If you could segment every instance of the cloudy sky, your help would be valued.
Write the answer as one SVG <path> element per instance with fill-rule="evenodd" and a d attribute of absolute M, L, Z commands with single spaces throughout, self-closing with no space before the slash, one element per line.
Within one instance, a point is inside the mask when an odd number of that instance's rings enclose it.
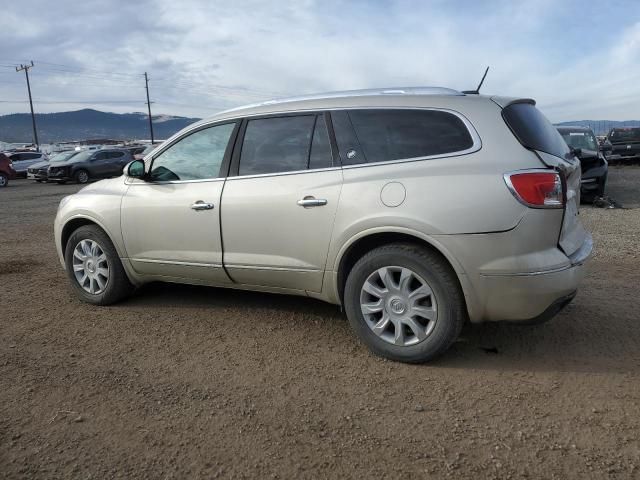
<path fill-rule="evenodd" d="M 375 87 L 430 85 L 467 89 L 475 87 L 486 65 L 492 66 L 482 93 L 533 97 L 552 121 L 587 119 L 640 119 L 640 1 L 552 0 L 439 1 L 367 0 L 226 1 L 207 0 L 5 0 L 1 9 L 0 46 L 0 114 L 28 111 L 24 73 L 15 73 L 14 64 L 34 60 L 35 66 L 30 72 L 36 112 L 48 112 L 92 108 L 118 112 L 145 111 L 144 72 L 149 72 L 153 112 L 202 117 L 228 107 L 279 97 L 320 91 Z"/>

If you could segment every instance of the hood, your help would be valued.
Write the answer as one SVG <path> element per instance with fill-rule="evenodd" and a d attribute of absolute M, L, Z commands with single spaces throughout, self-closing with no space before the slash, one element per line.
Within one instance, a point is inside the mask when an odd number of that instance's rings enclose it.
<path fill-rule="evenodd" d="M 58 167 L 64 167 L 69 166 L 78 162 L 74 162 L 72 157 L 71 159 L 60 161 L 49 162 L 49 166 Z"/>
<path fill-rule="evenodd" d="M 49 161 L 48 160 L 44 160 L 31 165 L 29 168 L 36 169 L 48 166 L 49 165 Z"/>
<path fill-rule="evenodd" d="M 85 194 L 122 195 L 127 188 L 128 187 L 123 176 L 115 177 L 114 178 L 104 179 L 90 184 L 78 191 L 76 195 Z"/>

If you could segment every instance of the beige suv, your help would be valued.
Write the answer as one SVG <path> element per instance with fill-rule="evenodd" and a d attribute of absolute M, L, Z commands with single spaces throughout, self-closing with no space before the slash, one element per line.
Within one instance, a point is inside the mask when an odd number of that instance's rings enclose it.
<path fill-rule="evenodd" d="M 440 87 L 344 92 L 274 101 L 227 111 L 184 129 L 145 157 L 126 166 L 124 176 L 95 183 L 62 200 L 55 221 L 56 249 L 77 294 L 87 302 L 104 306 L 122 299 L 146 282 L 158 280 L 311 296 L 343 306 L 356 335 L 375 353 L 398 361 L 423 362 L 445 351 L 457 337 L 465 321 L 541 321 L 554 315 L 574 297 L 593 243 L 578 219 L 580 163 L 573 157 L 563 139 L 529 99 L 512 99 L 466 94 Z"/>

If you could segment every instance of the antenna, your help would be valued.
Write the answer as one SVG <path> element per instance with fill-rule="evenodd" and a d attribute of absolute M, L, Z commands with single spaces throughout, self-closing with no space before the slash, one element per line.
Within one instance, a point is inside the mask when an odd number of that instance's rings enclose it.
<path fill-rule="evenodd" d="M 481 88 L 483 84 L 489 70 L 489 66 L 487 66 L 480 82 L 475 90 L 470 90 L 464 91 L 461 93 L 468 94 L 479 94 Z"/>

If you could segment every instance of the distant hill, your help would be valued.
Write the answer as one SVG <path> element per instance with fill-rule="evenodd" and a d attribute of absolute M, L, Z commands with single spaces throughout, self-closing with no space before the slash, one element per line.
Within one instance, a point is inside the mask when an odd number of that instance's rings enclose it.
<path fill-rule="evenodd" d="M 574 121 L 568 121 L 555 124 L 558 126 L 579 126 L 588 127 L 592 129 L 596 135 L 606 135 L 612 128 L 627 127 L 640 127 L 640 120 L 615 121 L 605 120 L 578 120 Z"/>
<path fill-rule="evenodd" d="M 91 109 L 85 109 L 76 111 L 42 114 L 36 114 L 37 132 L 41 144 L 89 139 L 150 139 L 148 120 L 148 116 L 141 112 L 121 114 L 99 111 Z M 32 126 L 30 114 L 8 114 L 0 117 L 0 140 L 7 142 L 23 142 L 28 143 L 32 141 Z M 179 117 L 164 115 L 153 116 L 154 124 L 154 137 L 160 139 L 165 139 L 186 126 L 198 120 L 194 118 Z"/>

